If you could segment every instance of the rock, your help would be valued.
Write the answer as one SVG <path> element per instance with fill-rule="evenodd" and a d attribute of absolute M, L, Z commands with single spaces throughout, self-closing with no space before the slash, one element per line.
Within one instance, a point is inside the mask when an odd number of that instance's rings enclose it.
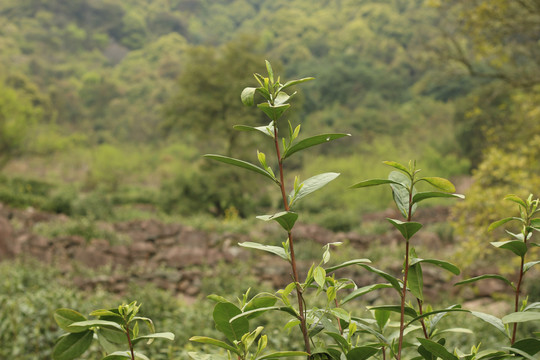
<path fill-rule="evenodd" d="M 13 257 L 16 253 L 16 247 L 14 241 L 12 237 L 13 230 L 10 223 L 7 218 L 0 217 L 0 259 L 4 259 Z"/>

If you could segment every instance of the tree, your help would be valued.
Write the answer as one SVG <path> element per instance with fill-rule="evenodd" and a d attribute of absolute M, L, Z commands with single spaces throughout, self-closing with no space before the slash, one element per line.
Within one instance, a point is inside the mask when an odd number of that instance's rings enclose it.
<path fill-rule="evenodd" d="M 37 123 L 48 116 L 52 116 L 48 103 L 40 94 L 35 86 L 22 76 L 13 75 L 3 79 L 0 76 L 0 170 L 14 157 L 25 151 L 25 145 L 32 127 Z"/>

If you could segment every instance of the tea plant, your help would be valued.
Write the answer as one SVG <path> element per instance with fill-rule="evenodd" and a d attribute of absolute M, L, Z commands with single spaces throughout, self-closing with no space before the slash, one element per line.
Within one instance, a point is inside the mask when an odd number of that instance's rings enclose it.
<path fill-rule="evenodd" d="M 89 315 L 97 318 L 90 320 L 75 310 L 63 308 L 56 310 L 54 317 L 59 327 L 67 332 L 58 341 L 52 353 L 53 360 L 69 360 L 77 358 L 87 351 L 95 338 L 106 354 L 103 360 L 139 359 L 149 360 L 144 354 L 133 349 L 137 344 L 146 341 L 149 345 L 156 339 L 174 340 L 174 334 L 168 332 L 156 333 L 154 325 L 151 319 L 145 317 L 137 316 L 141 306 L 134 302 L 128 304 L 123 304 L 114 309 L 103 309 L 92 311 Z M 139 325 L 140 321 L 147 324 L 149 332 L 145 334 L 141 333 Z"/>

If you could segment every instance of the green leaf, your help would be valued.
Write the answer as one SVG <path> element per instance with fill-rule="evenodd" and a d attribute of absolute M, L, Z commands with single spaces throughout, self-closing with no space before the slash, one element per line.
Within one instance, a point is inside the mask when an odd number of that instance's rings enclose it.
<path fill-rule="evenodd" d="M 52 355 L 53 360 L 69 360 L 74 359 L 78 357 L 84 353 L 90 346 L 92 342 L 93 338 L 93 331 L 82 331 L 84 332 L 71 333 L 63 337 L 58 341 L 53 350 Z"/>
<path fill-rule="evenodd" d="M 194 336 L 189 339 L 189 340 L 195 342 L 203 343 L 213 345 L 227 350 L 235 353 L 241 356 L 241 352 L 236 348 L 222 341 L 215 339 L 207 337 L 201 336 Z"/>
<path fill-rule="evenodd" d="M 304 181 L 300 185 L 301 187 L 295 197 L 294 194 L 294 190 L 290 193 L 289 198 L 292 199 L 289 205 L 290 207 L 297 201 L 311 193 L 323 187 L 335 179 L 341 174 L 338 173 L 329 172 L 327 173 L 323 173 L 312 177 Z"/>
<path fill-rule="evenodd" d="M 531 321 L 536 321 L 540 320 L 540 312 L 533 312 L 527 311 L 529 312 L 515 312 L 507 315 L 502 318 L 502 320 L 503 324 L 514 323 L 519 323 Z"/>
<path fill-rule="evenodd" d="M 85 329 L 77 330 L 68 328 L 70 327 L 68 326 L 75 322 L 84 321 L 88 319 L 78 312 L 74 310 L 65 308 L 61 308 L 56 310 L 53 316 L 56 322 L 61 329 L 68 332 L 81 332 L 87 330 Z"/>
<path fill-rule="evenodd" d="M 537 219 L 531 219 L 530 222 L 530 226 L 536 229 L 539 229 L 540 227 L 540 218 L 535 218 Z"/>
<path fill-rule="evenodd" d="M 347 360 L 364 360 L 369 358 L 375 354 L 380 350 L 377 348 L 366 346 L 360 346 L 362 347 L 358 347 L 351 349 L 346 355 Z"/>
<path fill-rule="evenodd" d="M 522 199 L 517 196 L 513 194 L 512 194 L 505 196 L 504 200 L 508 200 L 516 203 L 523 207 L 525 209 L 527 209 L 527 204 Z"/>
<path fill-rule="evenodd" d="M 382 305 L 378 306 L 369 306 L 368 309 L 371 310 L 383 310 L 390 311 L 398 313 L 401 313 L 401 306 L 399 305 Z M 405 309 L 405 315 L 414 318 L 416 318 L 418 315 L 414 308 L 409 307 L 405 305 L 404 311 Z"/>
<path fill-rule="evenodd" d="M 330 133 L 328 134 L 322 134 L 307 138 L 300 141 L 293 145 L 285 151 L 282 155 L 282 160 L 287 158 L 293 154 L 304 149 L 324 143 L 341 138 L 347 136 L 351 136 L 350 134 L 340 133 Z"/>
<path fill-rule="evenodd" d="M 276 121 L 277 121 L 290 106 L 290 104 L 271 105 L 270 103 L 266 102 L 257 105 L 257 107 L 263 111 L 271 120 Z"/>
<path fill-rule="evenodd" d="M 419 223 L 415 222 L 404 222 L 399 220 L 387 218 L 387 219 L 395 228 L 399 230 L 405 239 L 409 240 L 415 233 L 421 229 L 423 225 Z"/>
<path fill-rule="evenodd" d="M 529 262 L 524 264 L 523 269 L 524 274 L 526 272 L 531 268 L 536 265 L 540 263 L 540 261 L 532 261 L 534 262 Z"/>
<path fill-rule="evenodd" d="M 349 344 L 347 340 L 348 339 L 346 339 L 338 333 L 328 331 L 324 333 L 327 334 L 329 336 L 339 345 L 341 349 L 344 353 L 348 351 L 349 349 Z"/>
<path fill-rule="evenodd" d="M 492 245 L 498 248 L 500 248 L 512 251 L 515 254 L 521 257 L 523 257 L 527 252 L 527 246 L 524 242 L 516 240 L 512 240 L 508 241 L 496 242 L 491 242 Z"/>
<path fill-rule="evenodd" d="M 361 188 L 365 187 L 376 186 L 386 184 L 394 184 L 398 185 L 403 186 L 401 183 L 393 181 L 394 180 L 384 179 L 369 179 L 371 180 L 367 180 L 363 181 L 351 186 L 350 188 Z"/>
<path fill-rule="evenodd" d="M 460 273 L 460 269 L 456 266 L 451 263 L 442 260 L 430 259 L 413 258 L 410 263 L 410 265 L 413 265 L 419 263 L 425 263 L 435 265 L 448 271 L 454 274 L 455 275 L 459 275 Z"/>
<path fill-rule="evenodd" d="M 259 297 L 254 297 L 243 307 L 242 311 L 245 312 L 257 310 L 257 309 L 273 307 L 277 301 L 277 298 L 273 296 L 261 296 Z M 246 318 L 249 320 L 252 319 L 264 313 L 264 311 L 258 313 L 254 313 Z"/>
<path fill-rule="evenodd" d="M 218 354 L 203 354 L 195 352 L 188 352 L 188 356 L 192 359 L 195 360 L 229 360 L 231 359 L 227 356 Z"/>
<path fill-rule="evenodd" d="M 409 197 L 410 199 L 409 189 L 411 185 L 411 180 L 405 174 L 396 171 L 392 171 L 387 178 L 402 185 L 390 184 L 392 189 L 394 201 L 399 210 L 405 218 L 408 218 L 409 208 Z M 414 214 L 418 204 L 413 203 L 411 210 L 411 216 Z M 413 186 L 412 197 L 416 194 L 416 190 Z"/>
<path fill-rule="evenodd" d="M 423 277 L 421 265 L 417 263 L 410 266 L 408 275 L 407 286 L 411 293 L 417 298 L 423 301 Z"/>
<path fill-rule="evenodd" d="M 421 338 L 417 338 L 417 339 L 422 345 L 426 350 L 437 357 L 439 357 L 443 360 L 459 360 L 456 356 L 449 352 L 440 344 L 430 340 Z"/>
<path fill-rule="evenodd" d="M 243 312 L 231 318 L 230 321 L 236 321 L 234 320 L 245 318 L 243 319 L 248 319 L 255 316 L 259 315 L 262 313 L 269 311 L 281 311 L 293 316 L 293 317 L 298 318 L 297 314 L 293 308 L 289 306 L 271 306 L 273 307 L 260 308 L 248 311 Z"/>
<path fill-rule="evenodd" d="M 512 217 L 508 217 L 494 222 L 489 225 L 488 230 L 489 231 L 491 231 L 496 228 L 510 221 L 515 220 L 521 221 L 521 219 L 520 218 Z"/>
<path fill-rule="evenodd" d="M 174 340 L 175 336 L 173 333 L 169 332 L 162 332 L 160 333 L 154 333 L 146 335 L 139 336 L 133 339 L 132 338 L 132 343 L 135 344 L 141 341 L 146 339 L 150 340 L 157 339 L 163 339 L 167 340 L 172 341 Z"/>
<path fill-rule="evenodd" d="M 68 326 L 69 332 L 78 332 L 86 330 L 97 327 L 103 328 L 102 327 L 118 329 L 118 330 L 123 331 L 123 328 L 117 323 L 112 321 L 102 320 L 86 320 L 84 321 L 75 322 Z"/>
<path fill-rule="evenodd" d="M 375 319 L 377 322 L 377 324 L 382 331 L 386 325 L 390 317 L 391 313 L 390 311 L 380 309 L 376 309 L 375 311 L 374 309 L 374 315 Z"/>
<path fill-rule="evenodd" d="M 439 177 L 424 177 L 417 180 L 420 181 L 424 181 L 439 189 L 448 193 L 452 193 L 456 191 L 455 187 L 449 180 Z"/>
<path fill-rule="evenodd" d="M 244 88 L 241 94 L 241 100 L 244 105 L 248 106 L 252 106 L 254 103 L 254 97 L 256 90 L 256 88 L 252 87 L 248 87 Z"/>
<path fill-rule="evenodd" d="M 393 161 L 383 161 L 383 163 L 387 165 L 395 168 L 401 171 L 410 176 L 411 176 L 409 169 L 408 169 L 404 166 L 403 165 Z"/>
<path fill-rule="evenodd" d="M 368 263 L 372 262 L 368 259 L 356 259 L 348 261 L 347 261 L 338 265 L 326 268 L 326 270 L 327 274 L 335 271 L 339 269 L 347 267 L 352 265 L 356 265 Z"/>
<path fill-rule="evenodd" d="M 265 126 L 254 127 L 245 125 L 234 125 L 233 128 L 240 131 L 255 131 L 260 132 L 272 138 L 274 138 L 274 128 L 273 123 L 272 121 L 269 125 Z"/>
<path fill-rule="evenodd" d="M 519 355 L 524 358 L 531 360 L 539 360 L 536 358 L 531 356 L 525 352 L 519 349 L 517 349 L 513 347 L 502 347 L 502 349 L 507 350 L 514 353 Z"/>
<path fill-rule="evenodd" d="M 97 331 L 98 336 L 100 336 L 104 338 L 109 342 L 116 344 L 122 344 L 127 343 L 127 337 L 125 331 L 121 331 L 116 329 L 100 328 Z"/>
<path fill-rule="evenodd" d="M 228 157 L 226 156 L 211 154 L 207 154 L 203 156 L 205 157 L 222 162 L 228 164 L 246 169 L 255 172 L 264 176 L 268 178 L 277 183 L 278 183 L 277 179 L 271 174 L 264 169 L 260 167 L 245 161 Z"/>
<path fill-rule="evenodd" d="M 471 311 L 470 313 L 474 316 L 478 318 L 491 325 L 501 332 L 507 337 L 509 338 L 508 334 L 502 320 L 494 316 L 493 315 L 475 311 Z"/>
<path fill-rule="evenodd" d="M 464 199 L 465 197 L 464 195 L 458 194 L 454 194 L 438 192 L 422 192 L 415 194 L 413 197 L 413 203 L 417 203 L 424 200 L 431 198 L 457 198 Z"/>
<path fill-rule="evenodd" d="M 123 320 L 122 316 L 119 313 L 115 312 L 118 309 L 111 309 L 113 310 L 105 309 L 98 309 L 100 310 L 95 310 L 90 313 L 91 316 L 104 317 L 111 317 L 121 319 Z"/>
<path fill-rule="evenodd" d="M 291 86 L 312 80 L 314 80 L 314 78 L 312 77 L 309 77 L 305 78 L 294 80 L 289 81 L 280 87 L 278 91 L 282 91 Z"/>
<path fill-rule="evenodd" d="M 520 350 L 526 353 L 531 356 L 534 355 L 540 351 L 540 341 L 539 339 L 531 338 L 527 338 L 515 342 L 512 346 L 512 348 Z"/>
<path fill-rule="evenodd" d="M 213 316 L 217 329 L 221 332 L 232 342 L 241 340 L 241 337 L 245 334 L 249 332 L 249 324 L 247 318 L 241 318 L 231 322 L 230 320 L 237 315 L 241 314 L 243 312 L 232 303 L 219 303 L 214 307 Z"/>
<path fill-rule="evenodd" d="M 357 264 L 369 271 L 377 274 L 387 280 L 398 293 L 401 293 L 401 289 L 402 289 L 400 282 L 400 280 L 393 276 L 383 271 L 365 264 L 359 263 L 361 264 Z"/>
<path fill-rule="evenodd" d="M 265 60 L 266 67 L 268 75 L 269 75 L 269 79 L 271 83 L 274 83 L 274 75 L 273 70 L 269 61 L 267 60 Z"/>
<path fill-rule="evenodd" d="M 511 281 L 500 275 L 496 274 L 485 274 L 483 275 L 471 278 L 457 282 L 454 286 L 466 284 L 475 282 L 480 280 L 487 279 L 494 279 L 502 281 L 514 288 L 514 286 Z"/>
<path fill-rule="evenodd" d="M 122 360 L 127 358 L 130 359 L 132 358 L 130 352 L 128 351 L 117 351 L 104 357 L 102 360 Z M 136 359 L 147 360 L 151 360 L 148 357 L 143 354 L 136 351 L 134 351 L 135 360 Z"/>
<path fill-rule="evenodd" d="M 290 261 L 290 256 L 285 251 L 283 247 L 274 246 L 261 244 L 252 242 L 245 242 L 237 244 L 242 247 L 256 249 L 268 252 L 277 255 L 283 259 L 287 261 Z"/>
<path fill-rule="evenodd" d="M 432 315 L 439 314 L 444 315 L 450 312 L 465 312 L 470 313 L 470 311 L 468 310 L 463 309 L 459 308 L 448 308 L 446 309 L 435 310 L 421 314 L 409 321 L 404 327 L 406 328 L 416 321 L 428 317 Z M 439 319 L 435 319 L 435 321 L 431 323 L 433 328 L 435 326 L 442 317 L 441 315 Z"/>
<path fill-rule="evenodd" d="M 357 289 L 352 292 L 344 298 L 341 302 L 341 304 L 345 304 L 345 303 L 358 297 L 366 294 L 375 290 L 383 288 L 389 288 L 394 287 L 390 284 L 371 284 L 373 285 L 368 285 Z"/>
<path fill-rule="evenodd" d="M 325 269 L 319 266 L 317 266 L 314 270 L 314 279 L 317 284 L 321 287 L 323 287 L 325 283 L 326 275 Z"/>
<path fill-rule="evenodd" d="M 277 105 L 285 104 L 290 98 L 296 94 L 296 92 L 295 92 L 290 95 L 282 91 L 280 92 L 279 92 L 274 100 L 274 104 Z"/>
<path fill-rule="evenodd" d="M 287 231 L 291 231 L 298 217 L 298 213 L 288 211 L 284 211 L 271 215 L 266 215 L 258 216 L 255 218 L 265 221 L 269 221 L 273 220 L 277 222 Z"/>
<path fill-rule="evenodd" d="M 303 356 L 304 357 L 309 356 L 309 354 L 305 352 L 299 351 L 282 351 L 280 352 L 276 352 L 268 354 L 265 355 L 258 358 L 258 360 L 272 359 L 276 358 L 291 357 Z"/>

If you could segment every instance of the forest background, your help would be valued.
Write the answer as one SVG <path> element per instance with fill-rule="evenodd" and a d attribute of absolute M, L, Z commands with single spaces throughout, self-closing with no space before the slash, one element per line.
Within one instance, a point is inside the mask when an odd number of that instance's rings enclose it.
<path fill-rule="evenodd" d="M 115 236 L 101 231 L 100 223 L 149 218 L 180 222 L 212 230 L 221 227 L 237 229 L 256 215 L 278 207 L 279 199 L 270 198 L 238 171 L 210 163 L 200 156 L 211 151 L 254 161 L 257 153 L 246 153 L 246 137 L 231 128 L 235 124 L 260 125 L 267 121 L 240 103 L 240 90 L 254 84 L 253 73 L 262 72 L 267 58 L 285 79 L 313 76 L 317 79 L 304 86 L 289 117 L 293 124 L 305 124 L 306 135 L 328 132 L 346 132 L 353 135 L 297 159 L 294 168 L 300 174 L 331 170 L 342 174 L 339 179 L 301 204 L 304 223 L 316 223 L 334 231 L 363 231 L 361 221 L 363 214 L 386 209 L 392 201 L 384 190 L 352 195 L 344 189 L 360 179 L 385 176 L 381 160 L 417 161 L 424 173 L 451 178 L 458 184 L 471 184 L 467 200 L 451 208 L 453 222 L 444 229 L 458 238 L 458 250 L 474 259 L 485 240 L 485 227 L 507 211 L 501 203 L 504 194 L 515 193 L 524 198 L 540 189 L 540 46 L 540 4 L 533 0 L 390 0 L 278 1 L 248 0 L 100 0 L 7 0 L 0 2 L 0 202 L 13 208 L 29 208 L 68 215 L 70 220 L 59 225 L 41 226 L 34 230 L 52 237 L 74 231 L 86 238 Z M 32 271 L 19 264 L 5 267 L 2 271 Z"/>

